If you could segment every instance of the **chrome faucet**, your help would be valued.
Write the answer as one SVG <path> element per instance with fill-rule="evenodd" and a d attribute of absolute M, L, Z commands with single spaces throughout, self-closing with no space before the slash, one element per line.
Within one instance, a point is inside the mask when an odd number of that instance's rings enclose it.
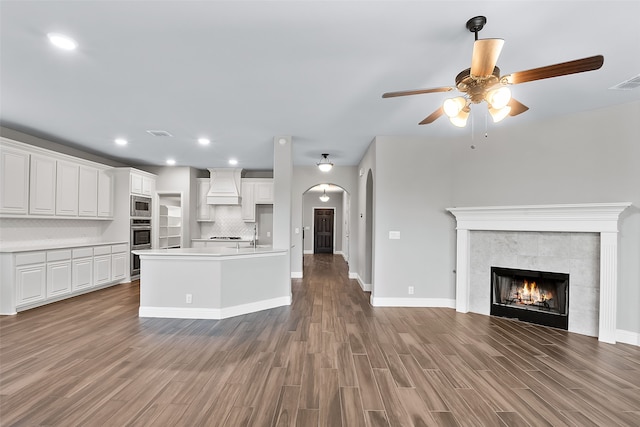
<path fill-rule="evenodd" d="M 254 230 L 253 245 L 254 249 L 257 248 L 257 224 L 254 224 Z"/>

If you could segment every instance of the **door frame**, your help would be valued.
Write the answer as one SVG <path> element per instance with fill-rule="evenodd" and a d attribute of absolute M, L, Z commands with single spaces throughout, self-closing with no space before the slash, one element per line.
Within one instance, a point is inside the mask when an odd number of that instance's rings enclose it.
<path fill-rule="evenodd" d="M 336 245 L 336 207 L 324 207 L 320 206 L 316 207 L 312 207 L 312 212 L 311 231 L 311 240 L 312 254 L 315 254 L 315 214 L 317 209 L 329 210 L 333 210 L 333 227 L 332 231 L 333 235 L 332 242 L 332 251 L 335 256 L 336 249 L 335 251 Z"/>

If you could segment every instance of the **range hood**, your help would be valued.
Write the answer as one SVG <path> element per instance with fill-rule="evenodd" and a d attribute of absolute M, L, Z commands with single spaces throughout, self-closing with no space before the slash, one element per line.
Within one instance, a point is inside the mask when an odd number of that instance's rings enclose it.
<path fill-rule="evenodd" d="M 241 202 L 241 178 L 242 168 L 215 168 L 213 169 L 208 169 L 210 173 L 210 186 L 207 195 L 207 204 L 218 205 L 239 205 Z"/>

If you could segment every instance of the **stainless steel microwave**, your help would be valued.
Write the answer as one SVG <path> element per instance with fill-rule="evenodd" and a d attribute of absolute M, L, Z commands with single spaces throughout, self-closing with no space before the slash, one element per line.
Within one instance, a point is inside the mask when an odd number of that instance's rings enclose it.
<path fill-rule="evenodd" d="M 131 196 L 131 217 L 151 217 L 152 199 L 147 197 L 137 196 Z"/>

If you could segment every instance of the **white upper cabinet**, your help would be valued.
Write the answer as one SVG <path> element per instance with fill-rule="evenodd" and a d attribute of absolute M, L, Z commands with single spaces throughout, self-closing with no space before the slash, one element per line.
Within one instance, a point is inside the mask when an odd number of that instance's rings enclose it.
<path fill-rule="evenodd" d="M 197 181 L 198 198 L 197 201 L 197 214 L 196 221 L 214 221 L 214 206 L 207 203 L 207 195 L 209 188 L 210 184 L 210 180 L 207 178 L 199 178 Z"/>
<path fill-rule="evenodd" d="M 77 216 L 79 203 L 78 197 L 79 183 L 79 164 L 61 161 L 57 161 L 56 170 L 56 215 L 63 216 Z"/>
<path fill-rule="evenodd" d="M 273 196 L 274 190 L 273 179 L 265 180 L 256 181 L 255 183 L 254 198 L 255 204 L 273 204 L 274 197 Z"/>
<path fill-rule="evenodd" d="M 97 203 L 98 213 L 98 217 L 113 217 L 113 195 L 114 179 L 112 175 L 109 171 L 101 170 L 98 174 L 98 199 Z"/>
<path fill-rule="evenodd" d="M 255 211 L 256 213 L 254 197 L 255 191 L 255 186 L 253 182 L 247 180 L 243 180 L 242 185 L 241 193 L 242 201 L 241 210 L 241 214 L 243 221 L 248 222 L 255 222 Z"/>
<path fill-rule="evenodd" d="M 56 160 L 51 158 L 38 155 L 31 155 L 30 158 L 29 213 L 35 215 L 55 215 L 56 189 Z"/>
<path fill-rule="evenodd" d="M 29 165 L 30 157 L 29 153 L 2 147 L 0 150 L 0 213 L 11 214 L 28 214 L 29 187 Z"/>
<path fill-rule="evenodd" d="M 131 194 L 141 195 L 151 197 L 153 193 L 155 185 L 155 180 L 148 176 L 134 172 L 131 172 L 130 184 L 130 190 Z"/>
<path fill-rule="evenodd" d="M 0 217 L 36 217 L 98 219 L 113 219 L 114 179 L 112 173 L 113 168 L 86 160 L 35 147 L 5 138 L 0 137 Z M 155 181 L 150 177 L 144 188 L 153 188 Z"/>
<path fill-rule="evenodd" d="M 78 212 L 79 216 L 96 217 L 98 214 L 98 175 L 99 171 L 96 168 L 81 166 L 79 170 L 78 201 Z"/>

